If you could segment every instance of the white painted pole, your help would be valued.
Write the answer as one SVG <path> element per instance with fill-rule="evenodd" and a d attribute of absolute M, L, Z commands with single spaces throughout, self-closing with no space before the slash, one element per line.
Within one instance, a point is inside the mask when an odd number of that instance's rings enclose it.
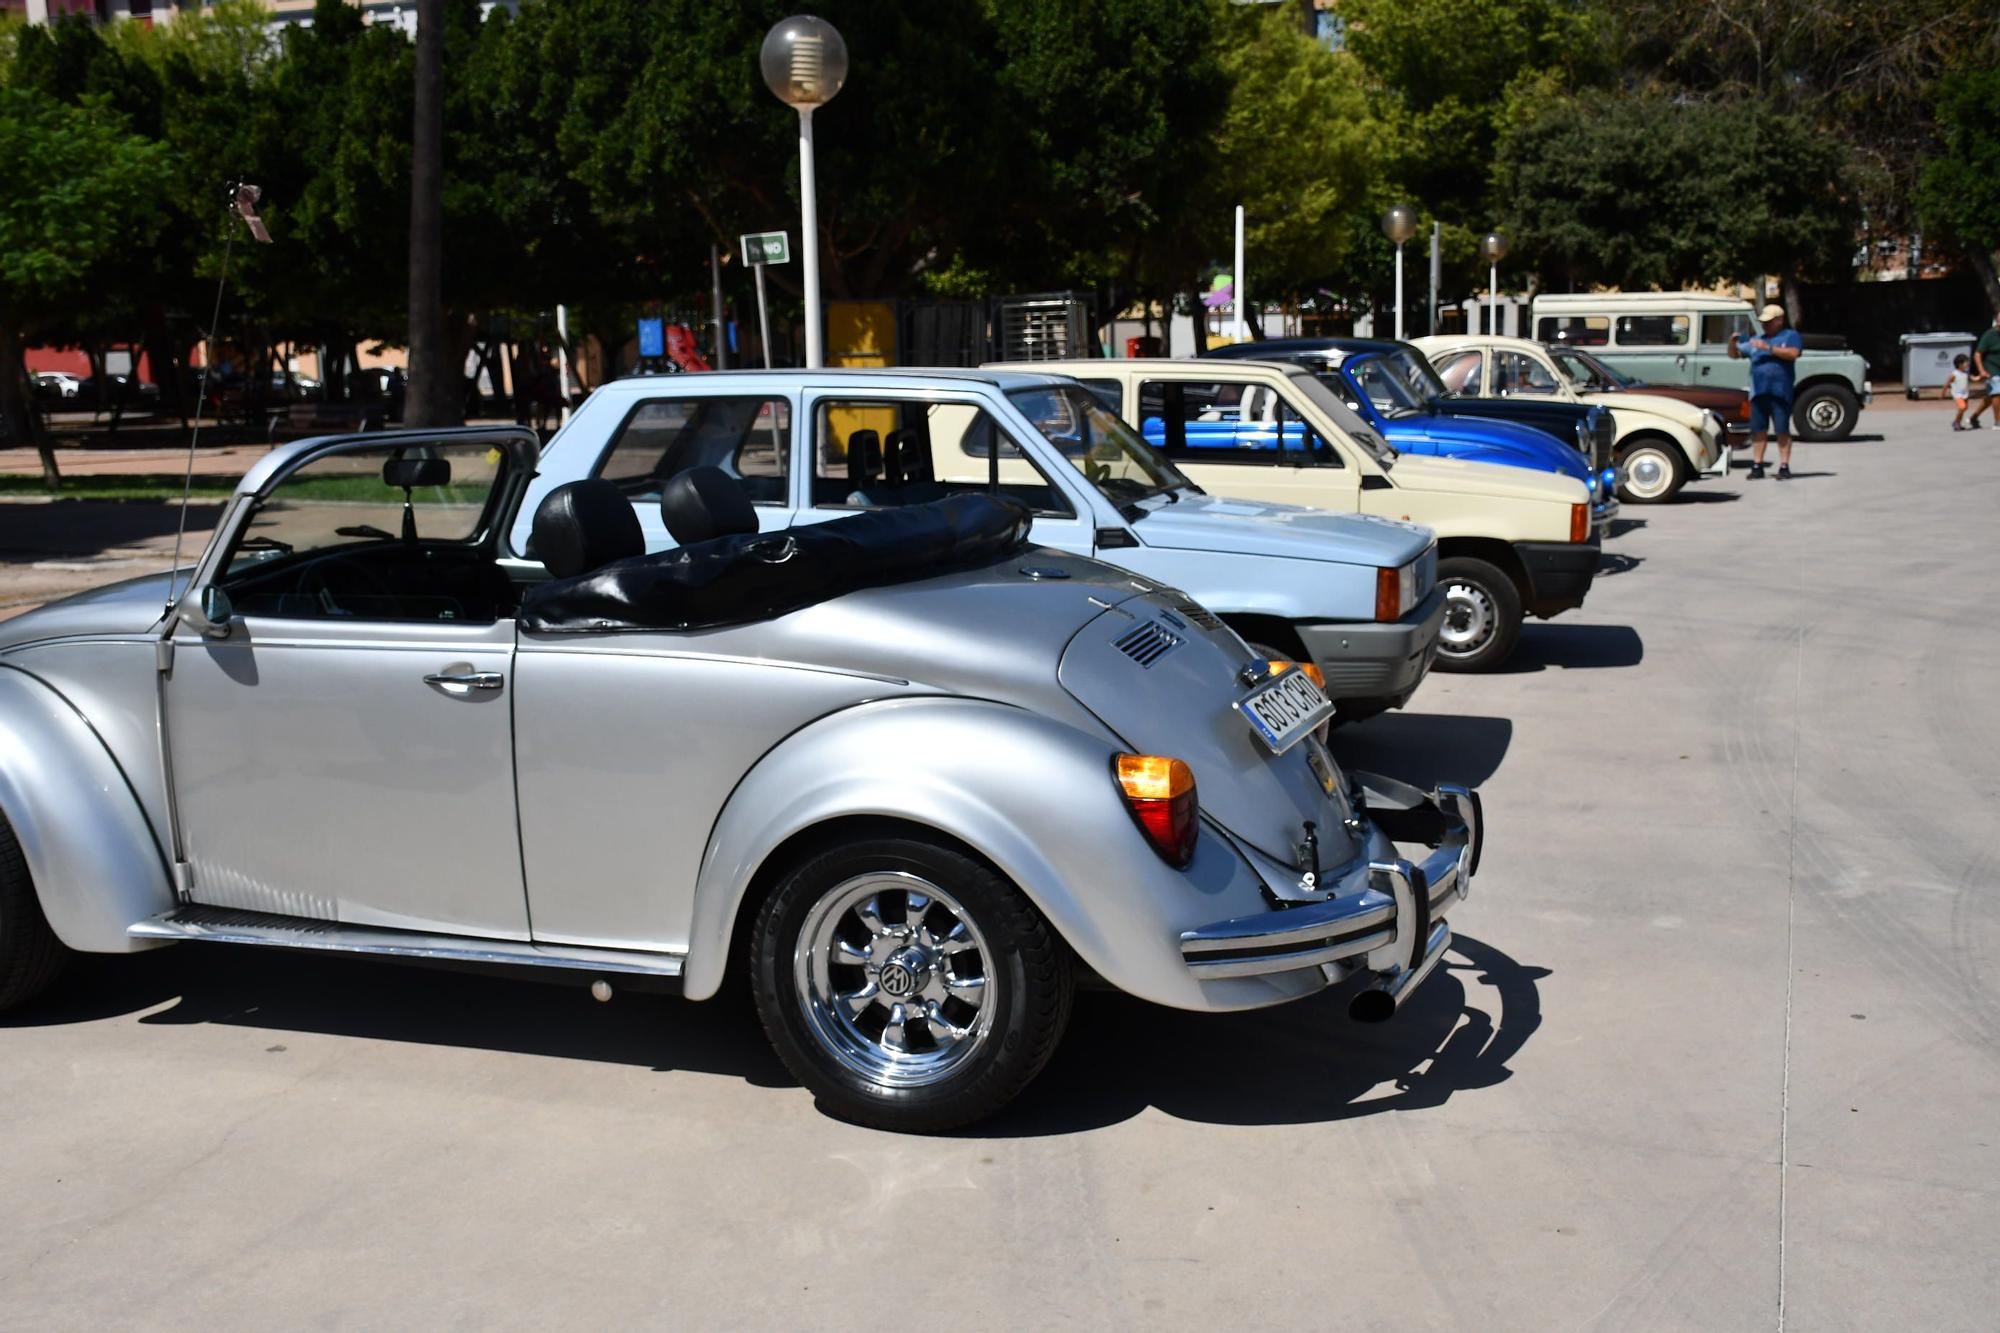
<path fill-rule="evenodd" d="M 768 370 L 772 368 L 764 273 L 765 264 L 761 262 L 754 265 L 755 281 L 759 316 L 760 342 L 763 354 L 764 368 Z"/>
<path fill-rule="evenodd" d="M 1240 343 L 1246 341 L 1246 316 L 1247 284 L 1244 269 L 1245 262 L 1244 245 L 1245 215 L 1243 206 L 1237 205 L 1234 212 L 1234 260 L 1232 276 L 1232 303 L 1234 310 L 1233 341 Z M 1204 349 L 1196 349 L 1198 354 Z"/>
<path fill-rule="evenodd" d="M 806 337 L 805 364 L 807 368 L 819 368 L 823 365 L 821 315 L 812 118 L 812 108 L 804 107 L 800 109 L 800 181 L 802 216 L 802 254 Z"/>
<path fill-rule="evenodd" d="M 1427 333 L 1433 335 L 1437 333 L 1440 279 L 1441 275 L 1440 246 L 1441 224 L 1434 221 L 1430 246 L 1429 291 L 1427 313 Z"/>
<path fill-rule="evenodd" d="M 1396 249 L 1395 284 L 1395 337 L 1399 342 L 1405 339 L 1404 319 L 1404 244 L 1398 241 Z"/>
<path fill-rule="evenodd" d="M 558 334 L 558 351 L 559 383 L 563 402 L 558 420 L 560 424 L 566 423 L 569 417 L 572 397 L 570 367 L 568 352 L 568 334 L 565 305 L 559 303 L 556 307 L 556 323 Z"/>
<path fill-rule="evenodd" d="M 1489 268 L 1488 334 L 1498 336 L 1500 332 L 1498 320 L 1497 293 L 1497 260 Z"/>

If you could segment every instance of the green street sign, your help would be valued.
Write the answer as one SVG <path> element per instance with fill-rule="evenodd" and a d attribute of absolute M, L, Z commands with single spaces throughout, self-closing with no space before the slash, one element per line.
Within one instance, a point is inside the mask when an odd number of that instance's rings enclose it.
<path fill-rule="evenodd" d="M 781 231 L 775 232 L 746 234 L 741 237 L 742 252 L 746 264 L 784 264 L 789 262 L 788 233 Z"/>

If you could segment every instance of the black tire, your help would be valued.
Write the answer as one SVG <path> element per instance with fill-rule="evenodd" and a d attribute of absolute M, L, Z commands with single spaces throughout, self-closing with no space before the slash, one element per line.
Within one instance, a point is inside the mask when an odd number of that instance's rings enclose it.
<path fill-rule="evenodd" d="M 50 928 L 42 912 L 21 849 L 4 815 L 0 815 L 0 1013 L 23 1005 L 44 991 L 59 975 L 68 953 Z"/>
<path fill-rule="evenodd" d="M 1807 441 L 1827 441 L 1846 439 L 1857 424 L 1860 407 L 1858 397 L 1846 386 L 1836 383 L 1819 382 L 1808 386 L 1795 398 L 1791 418 L 1794 437 Z"/>
<path fill-rule="evenodd" d="M 1641 436 L 1620 449 L 1617 456 L 1618 498 L 1623 502 L 1633 504 L 1663 503 L 1677 495 L 1686 483 L 1689 473 L 1687 461 L 1679 447 L 1664 436 Z"/>
<path fill-rule="evenodd" d="M 747 963 L 756 1004 L 768 1038 L 787 1067 L 830 1114 L 864 1125 L 900 1132 L 938 1133 L 981 1119 L 1013 1100 L 1045 1066 L 1067 1025 L 1074 996 L 1074 966 L 1066 944 L 1027 899 L 989 866 L 945 844 L 916 837 L 885 836 L 852 840 L 820 852 L 787 873 L 760 908 L 750 934 Z M 990 1024 L 935 1081 L 905 1086 L 870 1075 L 842 1054 L 839 1020 L 813 1016 L 798 975 L 803 933 L 818 921 L 845 919 L 827 908 L 873 876 L 913 876 L 956 902 L 937 901 L 945 917 L 926 914 L 918 924 L 926 929 L 961 912 L 985 947 L 973 950 L 982 980 L 979 1012 L 991 1011 Z M 870 977 L 854 966 L 852 979 L 887 994 L 887 967 Z M 888 895 L 876 916 L 893 927 L 893 894 Z"/>
<path fill-rule="evenodd" d="M 1438 581 L 1446 591 L 1446 610 L 1434 670 L 1467 673 L 1492 670 L 1508 660 L 1517 645 L 1523 622 L 1522 595 L 1512 579 L 1495 565 L 1476 557 L 1456 556 L 1439 561 Z"/>

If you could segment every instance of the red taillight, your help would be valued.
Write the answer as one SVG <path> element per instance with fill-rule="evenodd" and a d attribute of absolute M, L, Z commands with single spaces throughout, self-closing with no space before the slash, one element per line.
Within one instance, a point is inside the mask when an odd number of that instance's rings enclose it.
<path fill-rule="evenodd" d="M 1194 777 L 1187 763 L 1175 758 L 1121 753 L 1114 757 L 1114 774 L 1131 815 L 1156 852 L 1171 865 L 1184 868 L 1192 859 L 1198 834 L 1198 806 Z"/>
<path fill-rule="evenodd" d="M 1571 508 L 1570 541 L 1574 543 L 1580 543 L 1588 541 L 1590 534 L 1590 513 L 1588 504 L 1573 504 Z"/>
<path fill-rule="evenodd" d="M 1378 568 L 1375 604 L 1375 621 L 1380 622 L 1394 622 L 1400 618 L 1400 588 L 1399 571 L 1394 568 Z"/>
<path fill-rule="evenodd" d="M 1747 395 L 1740 400 L 1738 405 L 1737 420 L 1747 421 L 1751 419 L 1751 403 Z"/>

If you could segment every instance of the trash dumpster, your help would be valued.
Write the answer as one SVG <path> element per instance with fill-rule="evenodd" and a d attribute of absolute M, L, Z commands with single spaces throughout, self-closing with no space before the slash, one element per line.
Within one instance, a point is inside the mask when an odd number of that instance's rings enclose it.
<path fill-rule="evenodd" d="M 1953 374 L 1953 359 L 1961 353 L 1970 354 L 1979 335 L 1970 333 L 1938 332 L 1901 335 L 1903 381 L 1906 397 L 1913 400 L 1918 398 L 1920 390 L 1928 388 L 1943 389 Z"/>

